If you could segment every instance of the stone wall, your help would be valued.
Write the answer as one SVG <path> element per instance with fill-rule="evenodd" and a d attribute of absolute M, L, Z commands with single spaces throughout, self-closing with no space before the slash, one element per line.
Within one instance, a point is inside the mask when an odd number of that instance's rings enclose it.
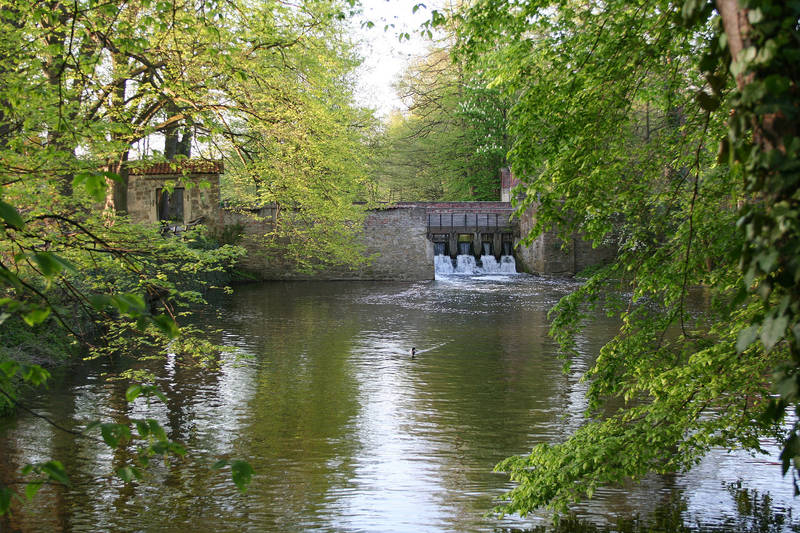
<path fill-rule="evenodd" d="M 420 207 L 396 207 L 369 212 L 366 218 L 362 237 L 368 255 L 379 254 L 370 265 L 351 274 L 347 279 L 414 280 L 429 280 L 434 278 L 434 267 L 433 244 L 427 237 L 427 211 Z"/>
<path fill-rule="evenodd" d="M 236 225 L 242 227 L 243 239 L 242 244 L 249 252 L 239 264 L 239 268 L 255 278 L 265 280 L 300 279 L 357 280 L 392 280 L 409 281 L 434 279 L 433 244 L 427 239 L 426 212 L 424 208 L 412 207 L 389 208 L 368 211 L 359 238 L 365 249 L 365 255 L 373 258 L 369 264 L 356 268 L 327 268 L 311 275 L 293 272 L 278 254 L 267 252 L 260 239 L 271 230 L 273 213 L 270 207 L 242 212 L 224 210 L 223 223 L 228 227 Z"/>
<path fill-rule="evenodd" d="M 596 246 L 591 242 L 586 240 L 579 234 L 572 234 L 568 246 L 564 246 L 564 241 L 558 237 L 557 231 L 551 230 L 537 237 L 529 246 L 519 245 L 516 250 L 518 268 L 526 272 L 547 275 L 573 275 L 591 266 L 607 264 L 614 258 L 616 251 L 613 245 L 605 244 Z M 528 209 L 520 221 L 520 232 L 523 237 L 535 226 L 535 205 Z"/>

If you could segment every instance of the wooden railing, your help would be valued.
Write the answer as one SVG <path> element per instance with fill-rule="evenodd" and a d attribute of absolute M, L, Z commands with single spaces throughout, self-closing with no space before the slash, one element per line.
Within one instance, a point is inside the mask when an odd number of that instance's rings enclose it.
<path fill-rule="evenodd" d="M 428 213 L 427 218 L 427 222 L 428 232 L 438 232 L 461 231 L 465 232 L 476 231 L 511 231 L 517 225 L 509 221 L 509 215 L 497 213 L 463 213 Z"/>

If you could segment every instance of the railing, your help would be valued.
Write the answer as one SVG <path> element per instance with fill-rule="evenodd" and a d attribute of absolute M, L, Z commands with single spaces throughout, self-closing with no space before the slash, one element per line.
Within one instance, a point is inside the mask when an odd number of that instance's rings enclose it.
<path fill-rule="evenodd" d="M 512 230 L 516 225 L 509 221 L 509 215 L 497 213 L 428 213 L 427 220 L 428 231 L 455 229 L 467 231 L 472 230 L 476 231 L 483 230 Z"/>

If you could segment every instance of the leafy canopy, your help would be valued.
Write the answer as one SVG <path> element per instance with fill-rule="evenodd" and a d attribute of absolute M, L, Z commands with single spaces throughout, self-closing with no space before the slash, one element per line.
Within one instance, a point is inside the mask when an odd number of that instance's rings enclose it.
<path fill-rule="evenodd" d="M 469 61 L 485 63 L 494 87 L 502 88 L 513 102 L 508 121 L 513 144 L 509 156 L 514 173 L 524 181 L 526 196 L 517 210 L 536 209 L 536 226 L 529 239 L 549 228 L 619 245 L 619 258 L 554 307 L 552 331 L 568 360 L 576 351 L 575 339 L 592 309 L 601 308 L 621 321 L 617 335 L 603 347 L 588 375 L 590 407 L 586 424 L 564 443 L 538 443 L 529 455 L 509 458 L 497 466 L 518 482 L 501 511 L 526 513 L 542 505 L 565 511 L 571 503 L 591 496 L 599 486 L 690 467 L 712 446 L 758 450 L 760 437 L 782 439 L 784 473 L 800 454 L 797 426 L 783 431 L 783 414 L 800 399 L 800 367 L 798 205 L 797 75 L 798 71 L 797 4 L 759 0 L 689 1 L 681 9 L 669 2 L 608 1 L 604 3 L 480 0 L 460 14 L 463 20 L 460 54 Z"/>
<path fill-rule="evenodd" d="M 0 203 L 0 320 L 5 332 L 26 328 L 67 332 L 68 341 L 93 355 L 175 353 L 183 362 L 210 364 L 219 350 L 191 328 L 177 326 L 192 305 L 203 304 L 205 292 L 221 282 L 244 251 L 237 247 L 220 244 L 201 231 L 187 233 L 183 239 L 163 239 L 155 229 L 131 225 L 125 217 L 128 170 L 135 165 L 145 165 L 197 151 L 202 158 L 224 159 L 232 170 L 229 188 L 240 201 L 274 202 L 291 214 L 276 229 L 276 239 L 290 239 L 300 263 L 313 264 L 317 253 L 341 262 L 352 261 L 352 224 L 361 215 L 351 204 L 362 188 L 361 136 L 370 118 L 352 104 L 351 72 L 357 62 L 343 33 L 344 21 L 355 9 L 354 1 L 318 0 L 297 6 L 271 0 L 263 2 L 202 0 L 178 2 L 139 0 L 129 2 L 0 0 Z M 182 456 L 184 452 L 154 421 L 147 419 L 121 424 L 90 422 L 80 431 L 52 423 L 83 438 L 101 439 L 112 448 L 139 447 L 117 474 L 126 482 L 137 479 L 152 457 Z M 42 386 L 49 374 L 21 351 L 4 346 L 0 358 L 0 395 L 9 403 L 24 409 L 16 390 L 25 385 Z M 20 475 L 21 492 L 0 484 L 0 514 L 7 512 L 14 497 L 32 497 L 43 483 L 68 483 L 62 464 L 54 460 L 27 467 Z M 230 466 L 234 484 L 244 491 L 253 473 L 244 461 L 234 460 L 218 467 Z M 160 395 L 150 385 L 133 383 L 126 400 Z M 164 151 L 150 147 L 165 138 Z"/>

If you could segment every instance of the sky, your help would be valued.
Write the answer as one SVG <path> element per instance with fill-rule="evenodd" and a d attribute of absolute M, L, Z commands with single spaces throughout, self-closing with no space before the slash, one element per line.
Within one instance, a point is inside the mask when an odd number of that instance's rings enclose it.
<path fill-rule="evenodd" d="M 392 88 L 392 84 L 402 73 L 409 60 L 424 53 L 427 44 L 422 38 L 414 33 L 430 15 L 429 9 L 421 8 L 415 13 L 411 13 L 415 4 L 424 3 L 430 8 L 435 2 L 423 0 L 362 0 L 364 14 L 354 21 L 354 31 L 364 40 L 358 51 L 365 60 L 357 72 L 359 80 L 356 95 L 359 103 L 377 110 L 379 116 L 387 117 L 394 109 L 404 109 L 403 104 Z M 411 36 L 410 40 L 399 42 L 398 35 L 407 31 Z M 363 20 L 371 20 L 375 25 L 370 29 L 360 27 Z M 383 29 L 388 24 L 394 24 L 395 28 Z"/>

